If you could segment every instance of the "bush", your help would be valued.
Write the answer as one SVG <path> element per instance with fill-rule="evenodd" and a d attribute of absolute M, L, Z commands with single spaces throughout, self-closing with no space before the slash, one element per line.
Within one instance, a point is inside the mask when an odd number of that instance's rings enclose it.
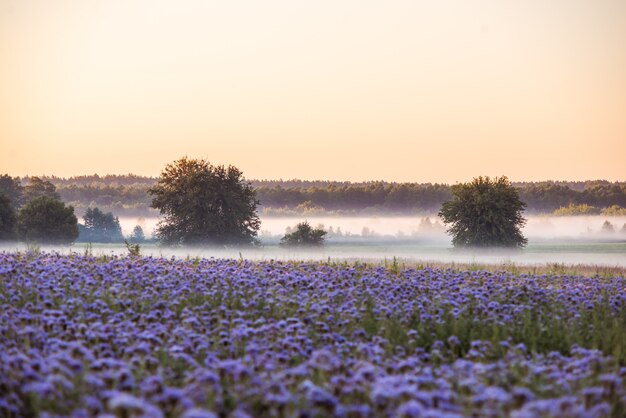
<path fill-rule="evenodd" d="M 285 235 L 281 240 L 280 245 L 283 246 L 322 246 L 324 243 L 324 236 L 328 233 L 320 228 L 313 229 L 306 221 L 296 225 L 295 231 L 294 231 Z"/>

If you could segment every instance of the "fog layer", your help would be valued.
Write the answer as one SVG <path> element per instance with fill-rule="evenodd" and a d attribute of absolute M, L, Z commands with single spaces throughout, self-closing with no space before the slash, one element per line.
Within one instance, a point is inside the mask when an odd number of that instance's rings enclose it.
<path fill-rule="evenodd" d="M 151 243 L 141 244 L 142 255 L 155 256 L 238 258 L 269 260 L 338 260 L 389 261 L 396 257 L 403 260 L 419 262 L 500 263 L 527 265 L 555 263 L 626 267 L 626 231 L 622 230 L 626 217 L 613 217 L 591 216 L 587 217 L 530 217 L 523 231 L 529 239 L 528 247 L 518 250 L 461 251 L 452 249 L 449 237 L 437 219 L 418 217 L 323 217 L 306 219 L 314 226 L 322 224 L 329 232 L 325 247 L 314 250 L 297 250 L 279 247 L 278 243 L 286 228 L 294 226 L 305 218 L 263 218 L 260 238 L 262 246 L 255 248 L 235 248 L 199 247 L 170 248 Z M 125 246 L 117 244 L 92 244 L 76 243 L 69 247 L 41 246 L 41 250 L 80 253 L 90 252 L 94 255 L 128 254 Z M 120 218 L 125 235 L 129 233 L 136 224 L 142 225 L 148 237 L 156 225 L 157 219 Z M 28 250 L 25 243 L 4 243 L 0 249 L 5 251 Z"/>
<path fill-rule="evenodd" d="M 436 216 L 428 217 L 421 216 L 409 217 L 336 217 L 324 216 L 322 217 L 269 217 L 261 218 L 260 236 L 262 241 L 272 242 L 272 238 L 282 237 L 288 228 L 306 220 L 313 226 L 321 226 L 329 232 L 328 237 L 329 241 L 358 236 L 372 238 L 399 238 L 404 240 L 427 241 L 440 241 L 450 244 L 450 239 L 441 222 Z M 626 230 L 622 230 L 626 224 L 626 217 L 585 216 L 558 217 L 554 216 L 529 216 L 523 232 L 530 242 L 561 241 L 565 240 L 588 241 L 604 240 L 609 241 L 626 241 Z M 158 218 L 139 218 L 121 217 L 120 222 L 125 235 L 130 234 L 135 225 L 141 225 L 146 235 L 150 236 L 156 227 Z M 607 220 L 613 229 L 602 228 Z"/>

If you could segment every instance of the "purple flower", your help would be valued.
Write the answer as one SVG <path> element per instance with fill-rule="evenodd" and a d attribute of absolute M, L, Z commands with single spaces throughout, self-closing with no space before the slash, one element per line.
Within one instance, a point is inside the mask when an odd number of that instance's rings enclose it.
<path fill-rule="evenodd" d="M 218 418 L 218 416 L 214 413 L 210 411 L 203 409 L 198 408 L 195 408 L 187 410 L 182 414 L 181 418 Z"/>
<path fill-rule="evenodd" d="M 425 410 L 422 405 L 418 402 L 414 400 L 410 400 L 400 405 L 397 410 L 396 413 L 398 417 L 407 418 L 419 418 L 423 416 L 425 412 Z"/>

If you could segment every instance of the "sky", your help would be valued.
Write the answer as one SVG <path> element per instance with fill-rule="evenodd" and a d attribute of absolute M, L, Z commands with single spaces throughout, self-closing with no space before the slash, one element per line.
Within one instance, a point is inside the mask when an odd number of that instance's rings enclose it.
<path fill-rule="evenodd" d="M 482 175 L 505 175 L 514 181 L 607 179 L 626 181 L 626 0 L 446 0 L 428 1 L 316 0 L 211 1 L 205 0 L 0 0 L 0 172 L 18 176 L 31 175 L 135 174 L 157 176 L 166 164 L 183 156 L 203 158 L 214 164 L 234 164 L 250 179 L 288 179 L 375 180 L 454 183 Z"/>

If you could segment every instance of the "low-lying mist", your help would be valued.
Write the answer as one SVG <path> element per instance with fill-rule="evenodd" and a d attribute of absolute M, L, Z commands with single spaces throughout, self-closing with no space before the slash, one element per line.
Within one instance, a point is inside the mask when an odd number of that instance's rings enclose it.
<path fill-rule="evenodd" d="M 558 217 L 538 216 L 529 218 L 523 232 L 529 239 L 528 246 L 521 250 L 501 249 L 462 251 L 451 248 L 451 241 L 444 228 L 436 218 L 414 217 L 313 217 L 307 219 L 312 226 L 322 225 L 329 232 L 324 246 L 317 249 L 298 249 L 279 247 L 279 242 L 287 227 L 293 227 L 305 218 L 263 218 L 260 236 L 262 246 L 253 248 L 194 247 L 172 248 L 151 243 L 141 244 L 141 255 L 160 257 L 192 257 L 239 258 L 262 260 L 347 260 L 380 261 L 398 259 L 417 262 L 464 263 L 539 265 L 554 263 L 573 265 L 581 264 L 626 267 L 626 231 L 622 230 L 626 217 L 587 216 L 583 217 Z M 127 255 L 127 248 L 122 244 L 92 244 L 76 243 L 69 247 L 40 246 L 41 251 L 50 251 L 82 253 L 90 252 L 94 255 Z M 124 233 L 128 235 L 135 225 L 140 224 L 149 236 L 157 224 L 157 218 L 120 218 Z M 25 243 L 4 243 L 0 249 L 5 251 L 28 250 Z"/>
<path fill-rule="evenodd" d="M 254 260 L 319 260 L 328 261 L 355 260 L 377 262 L 390 261 L 396 258 L 400 260 L 414 262 L 500 264 L 535 265 L 553 264 L 606 266 L 626 268 L 626 242 L 570 242 L 536 243 L 530 242 L 526 248 L 518 250 L 495 249 L 483 250 L 460 250 L 452 249 L 449 244 L 439 244 L 434 242 L 386 241 L 375 239 L 363 239 L 359 241 L 345 242 L 337 242 L 329 241 L 323 248 L 301 249 L 285 248 L 272 243 L 257 247 L 228 248 L 218 247 L 164 247 L 151 243 L 141 245 L 141 254 L 145 256 L 191 258 L 240 258 Z M 48 252 L 54 251 L 63 254 L 75 253 L 80 254 L 88 253 L 95 256 L 108 255 L 128 255 L 125 245 L 115 244 L 76 244 L 64 247 L 43 245 L 37 249 Z M 0 251 L 26 251 L 32 248 L 23 243 L 5 243 L 0 247 Z"/>
<path fill-rule="evenodd" d="M 264 242 L 272 243 L 279 240 L 285 233 L 288 228 L 292 228 L 298 223 L 306 220 L 314 227 L 320 226 L 328 232 L 327 241 L 357 240 L 362 238 L 384 240 L 398 239 L 403 241 L 430 242 L 434 241 L 450 245 L 450 238 L 440 220 L 435 215 L 429 217 L 421 216 L 387 217 L 383 216 L 369 217 L 267 217 L 261 218 L 260 238 Z M 596 215 L 592 216 L 574 216 L 568 217 L 546 216 L 529 216 L 523 230 L 530 243 L 534 241 L 596 241 L 600 240 L 614 242 L 626 241 L 626 216 L 612 217 Z M 119 217 L 125 235 L 130 234 L 135 225 L 141 225 L 148 237 L 153 232 L 158 222 L 157 218 L 141 218 Z M 605 226 L 606 221 L 611 226 Z"/>

